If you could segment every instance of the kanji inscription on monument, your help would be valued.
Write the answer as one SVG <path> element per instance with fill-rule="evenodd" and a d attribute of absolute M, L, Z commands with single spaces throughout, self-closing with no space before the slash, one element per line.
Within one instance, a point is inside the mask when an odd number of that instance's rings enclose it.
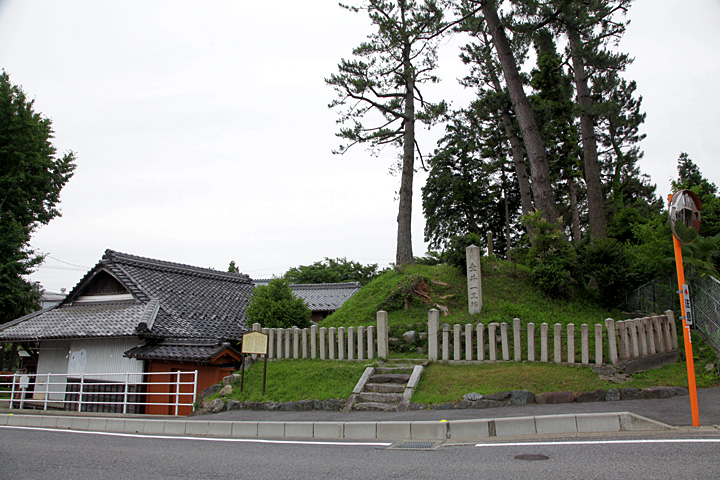
<path fill-rule="evenodd" d="M 467 277 L 468 291 L 468 306 L 470 314 L 480 313 L 482 308 L 482 290 L 481 279 L 480 256 L 480 250 L 478 246 L 471 245 L 466 248 Z"/>

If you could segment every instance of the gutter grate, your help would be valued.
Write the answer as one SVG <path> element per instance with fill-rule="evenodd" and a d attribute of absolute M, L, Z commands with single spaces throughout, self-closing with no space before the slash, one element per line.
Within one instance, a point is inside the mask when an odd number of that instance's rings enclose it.
<path fill-rule="evenodd" d="M 420 450 L 434 450 L 438 448 L 441 444 L 440 442 L 426 441 L 402 441 L 387 447 L 390 449 Z"/>

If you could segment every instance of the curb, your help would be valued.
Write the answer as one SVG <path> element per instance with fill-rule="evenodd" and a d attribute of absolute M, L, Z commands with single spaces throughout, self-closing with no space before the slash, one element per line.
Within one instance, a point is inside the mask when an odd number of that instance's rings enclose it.
<path fill-rule="evenodd" d="M 321 422 L 223 421 L 196 421 L 84 416 L 33 415 L 21 414 L 0 414 L 0 426 L 18 426 L 134 434 L 159 434 L 222 437 L 320 439 L 331 440 L 440 440 L 531 435 L 673 430 L 677 428 L 628 412 L 611 413 L 574 414 L 462 420 L 418 421 Z"/>

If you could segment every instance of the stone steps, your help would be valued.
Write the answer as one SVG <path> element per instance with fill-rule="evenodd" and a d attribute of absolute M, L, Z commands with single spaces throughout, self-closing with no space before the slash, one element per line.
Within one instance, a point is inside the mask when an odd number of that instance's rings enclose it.
<path fill-rule="evenodd" d="M 389 383 L 367 383 L 365 386 L 365 391 L 373 392 L 386 393 L 403 393 L 405 389 L 405 384 Z"/>
<path fill-rule="evenodd" d="M 360 403 L 355 403 L 352 408 L 353 411 L 397 411 L 399 406 L 377 402 L 362 402 Z"/>
<path fill-rule="evenodd" d="M 373 375 L 367 380 L 371 383 L 386 383 L 407 384 L 410 378 L 410 374 L 383 373 Z"/>
<path fill-rule="evenodd" d="M 368 367 L 361 378 L 344 408 L 345 413 L 352 411 L 407 411 L 410 399 L 424 367 L 417 365 L 402 365 L 396 366 Z"/>
<path fill-rule="evenodd" d="M 366 391 L 358 395 L 358 403 L 363 402 L 379 403 L 394 404 L 398 404 L 402 401 L 403 397 L 403 393 L 382 393 L 371 391 Z"/>

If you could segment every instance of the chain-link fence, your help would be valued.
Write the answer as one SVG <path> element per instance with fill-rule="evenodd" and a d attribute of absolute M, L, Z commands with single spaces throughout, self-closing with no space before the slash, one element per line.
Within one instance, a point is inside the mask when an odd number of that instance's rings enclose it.
<path fill-rule="evenodd" d="M 706 277 L 694 279 L 690 282 L 692 306 L 692 313 L 697 328 L 703 332 L 709 341 L 716 349 L 720 350 L 720 281 L 707 275 Z"/>
<path fill-rule="evenodd" d="M 693 315 L 696 328 L 702 331 L 709 341 L 716 349 L 720 350 L 720 281 L 710 276 L 689 279 Z M 661 313 L 667 310 L 680 311 L 677 277 L 670 275 L 644 285 L 626 295 L 625 302 L 622 308 L 631 316 L 641 316 L 653 313 Z"/>
<path fill-rule="evenodd" d="M 677 281 L 676 277 L 670 276 L 660 278 L 646 284 L 627 294 L 626 295 L 623 310 L 631 316 L 642 316 L 652 314 L 650 313 L 660 314 L 668 310 L 678 311 L 680 307 L 679 301 Z"/>

